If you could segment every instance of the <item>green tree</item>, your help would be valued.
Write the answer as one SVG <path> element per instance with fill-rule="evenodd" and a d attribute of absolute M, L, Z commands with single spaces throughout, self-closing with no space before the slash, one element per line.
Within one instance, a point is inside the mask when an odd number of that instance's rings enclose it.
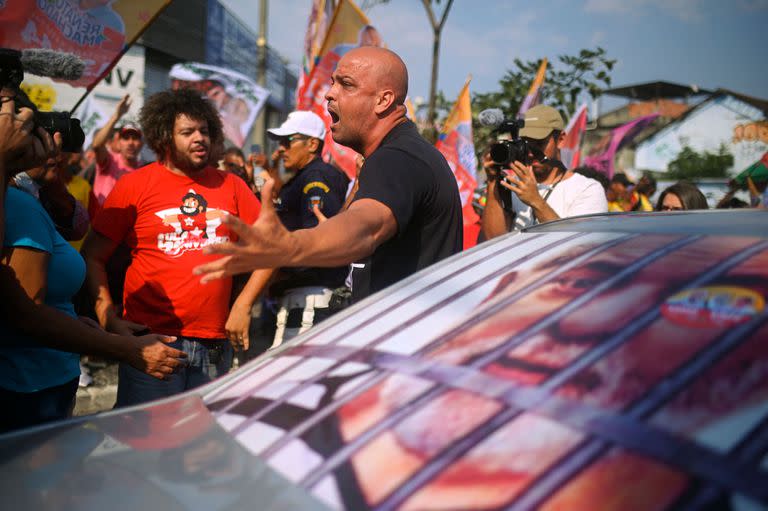
<path fill-rule="evenodd" d="M 439 102 L 437 89 L 440 47 L 441 43 L 441 34 L 454 0 L 448 0 L 443 3 L 444 7 L 441 14 L 439 11 L 439 6 L 442 0 L 422 0 L 433 34 L 432 57 L 429 98 L 428 103 L 427 121 L 431 128 L 426 128 L 433 136 L 436 131 L 434 127 L 439 107 Z M 369 9 L 374 6 L 388 3 L 390 0 L 364 0 L 363 5 L 365 9 Z"/>
<path fill-rule="evenodd" d="M 566 119 L 570 118 L 579 106 L 580 99 L 586 94 L 594 100 L 611 84 L 610 73 L 617 60 L 609 59 L 604 49 L 598 46 L 595 50 L 583 49 L 576 55 L 561 55 L 557 57 L 558 63 L 548 62 L 545 78 L 540 94 L 541 101 L 560 110 Z M 500 90 L 487 93 L 478 93 L 473 95 L 473 112 L 475 116 L 481 111 L 487 108 L 500 108 L 508 118 L 515 118 L 541 64 L 541 60 L 523 62 L 519 59 L 515 59 L 515 68 L 508 70 L 499 83 Z M 477 140 L 483 140 L 490 135 L 491 130 L 474 122 L 473 126 Z"/>
<path fill-rule="evenodd" d="M 734 157 L 729 152 L 723 143 L 716 152 L 704 151 L 700 153 L 687 146 L 685 146 L 675 159 L 669 163 L 666 177 L 673 179 L 684 179 L 691 180 L 699 178 L 723 178 L 728 177 L 727 170 L 732 167 L 734 163 Z"/>

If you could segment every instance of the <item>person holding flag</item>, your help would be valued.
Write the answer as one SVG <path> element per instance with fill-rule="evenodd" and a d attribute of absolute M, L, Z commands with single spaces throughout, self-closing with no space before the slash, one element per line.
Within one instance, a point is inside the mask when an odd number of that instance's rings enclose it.
<path fill-rule="evenodd" d="M 561 149 L 566 138 L 565 123 L 561 115 L 555 108 L 545 105 L 538 105 L 525 112 L 524 125 L 518 134 L 528 144 L 530 165 L 517 161 L 512 162 L 511 168 L 503 170 L 506 176 L 503 180 L 494 175 L 488 175 L 487 203 L 482 219 L 482 230 L 487 240 L 513 230 L 518 230 L 536 224 L 579 215 L 607 212 L 608 208 L 604 191 L 600 183 L 569 170 L 561 161 Z M 510 209 L 504 209 L 501 200 L 499 186 L 512 192 Z"/>

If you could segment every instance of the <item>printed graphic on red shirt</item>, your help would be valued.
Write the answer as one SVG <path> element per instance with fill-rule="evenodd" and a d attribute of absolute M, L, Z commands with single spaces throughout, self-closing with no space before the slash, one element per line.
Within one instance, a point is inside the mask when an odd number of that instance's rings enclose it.
<path fill-rule="evenodd" d="M 208 202 L 203 195 L 196 193 L 194 189 L 191 189 L 180 199 L 180 207 L 162 210 L 155 213 L 173 231 L 158 234 L 158 249 L 167 255 L 173 257 L 178 257 L 189 251 L 201 250 L 206 246 L 217 243 L 227 242 L 230 238 L 226 235 L 217 235 L 217 229 L 222 223 L 222 218 L 230 213 L 223 210 L 208 207 Z"/>

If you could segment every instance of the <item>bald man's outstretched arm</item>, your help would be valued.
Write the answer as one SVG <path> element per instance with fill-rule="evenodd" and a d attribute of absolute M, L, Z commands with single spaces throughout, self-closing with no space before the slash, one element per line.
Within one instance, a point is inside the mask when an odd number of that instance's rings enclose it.
<path fill-rule="evenodd" d="M 322 223 L 318 227 L 297 232 L 297 246 L 290 266 L 303 266 L 309 264 L 322 267 L 334 267 L 348 264 L 371 255 L 377 247 L 395 235 L 397 230 L 397 225 L 394 215 L 388 207 L 374 199 L 362 199 L 352 203 L 348 210 L 337 215 Z"/>
<path fill-rule="evenodd" d="M 261 215 L 251 227 L 234 217 L 228 217 L 224 220 L 240 238 L 240 243 L 226 243 L 209 246 L 206 251 L 212 254 L 221 254 L 225 256 L 215 261 L 196 268 L 194 273 L 204 275 L 203 282 L 239 273 L 250 272 L 258 268 L 295 267 L 303 266 L 334 267 L 348 264 L 372 254 L 377 247 L 397 233 L 397 223 L 391 210 L 380 202 L 370 199 L 362 199 L 352 203 L 349 209 L 333 217 L 314 228 L 289 232 L 281 223 L 269 201 L 263 203 Z M 268 191 L 273 185 L 269 182 L 263 189 Z M 263 191 L 263 196 L 271 196 Z"/>

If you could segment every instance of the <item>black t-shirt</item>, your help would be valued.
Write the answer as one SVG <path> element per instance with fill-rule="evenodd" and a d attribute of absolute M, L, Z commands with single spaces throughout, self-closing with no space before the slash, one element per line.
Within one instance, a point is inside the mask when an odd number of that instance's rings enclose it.
<path fill-rule="evenodd" d="M 462 209 L 456 181 L 448 164 L 440 152 L 419 135 L 414 124 L 408 121 L 397 126 L 388 133 L 380 145 L 366 160 L 360 174 L 360 184 L 354 200 L 373 199 L 387 206 L 392 212 L 397 222 L 397 232 L 395 236 L 378 247 L 370 257 L 352 265 L 353 297 L 357 300 L 382 289 L 436 262 L 462 250 Z"/>
<path fill-rule="evenodd" d="M 344 202 L 349 181 L 346 175 L 334 167 L 317 158 L 302 169 L 283 186 L 279 195 L 278 215 L 284 226 L 289 230 L 305 229 L 317 226 L 318 221 L 312 210 L 314 203 L 318 204 L 323 214 L 327 217 L 333 216 L 339 212 Z M 282 278 L 269 289 L 272 294 L 279 295 L 287 289 L 306 286 L 324 286 L 332 289 L 343 285 L 348 271 L 347 266 L 334 268 L 286 268 L 282 270 Z"/>

